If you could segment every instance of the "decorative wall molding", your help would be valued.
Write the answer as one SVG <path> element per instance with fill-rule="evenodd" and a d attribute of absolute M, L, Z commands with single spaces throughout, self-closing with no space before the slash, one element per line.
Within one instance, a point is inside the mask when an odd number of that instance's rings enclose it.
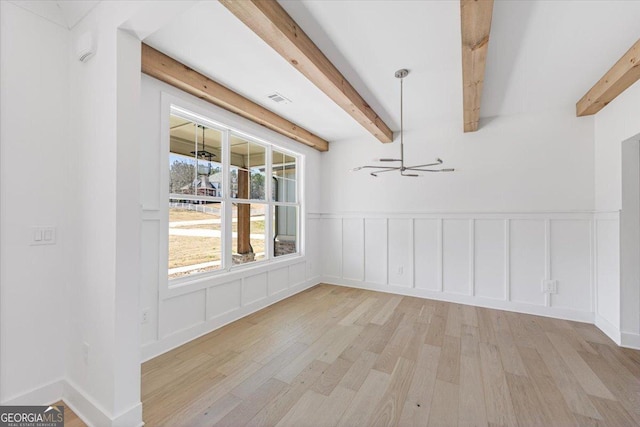
<path fill-rule="evenodd" d="M 598 263 L 597 223 L 601 221 L 618 221 L 619 212 L 462 212 L 338 213 L 321 213 L 321 227 L 323 240 L 323 282 L 421 297 L 593 323 L 596 319 L 596 295 Z M 557 294 L 543 293 L 543 280 L 558 280 Z M 600 263 L 600 268 L 610 268 L 608 260 Z M 614 325 L 612 335 L 616 336 Z"/>

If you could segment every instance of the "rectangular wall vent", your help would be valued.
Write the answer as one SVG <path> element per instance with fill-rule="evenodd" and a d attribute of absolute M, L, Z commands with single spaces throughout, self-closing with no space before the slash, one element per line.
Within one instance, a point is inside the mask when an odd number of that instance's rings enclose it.
<path fill-rule="evenodd" d="M 276 92 L 266 96 L 268 97 L 268 98 L 277 103 L 284 104 L 288 104 L 292 102 L 291 100 Z"/>

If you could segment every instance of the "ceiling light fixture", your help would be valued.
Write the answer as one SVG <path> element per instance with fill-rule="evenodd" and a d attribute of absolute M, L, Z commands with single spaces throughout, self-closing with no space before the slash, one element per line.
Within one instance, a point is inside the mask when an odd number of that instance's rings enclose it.
<path fill-rule="evenodd" d="M 433 169 L 430 167 L 442 165 L 443 161 L 439 158 L 433 163 L 410 166 L 405 166 L 404 159 L 403 126 L 403 80 L 410 72 L 406 69 L 402 69 L 395 72 L 395 77 L 400 79 L 400 112 L 401 118 L 400 141 L 400 159 L 385 158 L 377 159 L 375 161 L 392 163 L 399 162 L 399 165 L 388 166 L 382 165 L 369 165 L 357 167 L 351 170 L 355 172 L 364 169 L 377 169 L 369 173 L 376 178 L 381 173 L 399 171 L 402 176 L 415 177 L 423 176 L 414 172 L 453 172 L 454 168 Z"/>
<path fill-rule="evenodd" d="M 197 128 L 202 128 L 202 150 L 198 150 L 197 147 L 197 139 L 196 141 L 196 150 L 190 152 L 196 157 L 205 159 L 211 162 L 214 157 L 218 157 L 214 153 L 210 152 L 205 149 L 205 126 L 201 125 L 197 125 L 196 124 Z M 197 134 L 196 137 L 197 138 Z"/>

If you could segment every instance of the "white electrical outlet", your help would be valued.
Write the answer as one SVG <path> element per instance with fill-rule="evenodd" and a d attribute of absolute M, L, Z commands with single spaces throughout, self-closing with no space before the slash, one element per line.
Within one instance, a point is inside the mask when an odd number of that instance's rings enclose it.
<path fill-rule="evenodd" d="M 87 342 L 83 342 L 82 345 L 83 357 L 83 361 L 86 366 L 88 366 L 89 362 L 89 353 L 90 347 L 88 343 Z"/>
<path fill-rule="evenodd" d="M 404 270 L 403 267 L 404 266 L 399 266 L 397 271 L 399 276 L 403 275 Z"/>
<path fill-rule="evenodd" d="M 542 283 L 542 292 L 544 293 L 553 294 L 557 294 L 557 290 L 558 282 L 557 280 L 543 280 Z"/>
<path fill-rule="evenodd" d="M 141 315 L 141 324 L 145 324 L 148 323 L 150 315 L 150 309 L 148 308 L 146 308 L 142 310 Z"/>

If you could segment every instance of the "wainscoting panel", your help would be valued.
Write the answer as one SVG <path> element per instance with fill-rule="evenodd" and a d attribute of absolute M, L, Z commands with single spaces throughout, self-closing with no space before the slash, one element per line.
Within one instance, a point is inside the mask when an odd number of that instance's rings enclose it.
<path fill-rule="evenodd" d="M 241 298 L 242 280 L 237 280 L 207 289 L 207 319 L 211 319 L 237 309 L 241 306 Z"/>
<path fill-rule="evenodd" d="M 342 277 L 342 220 L 341 218 L 326 218 L 328 219 L 321 219 L 323 240 L 322 241 L 323 247 L 324 275 L 331 277 Z"/>
<path fill-rule="evenodd" d="M 506 299 L 505 285 L 506 281 L 505 271 L 506 255 L 505 228 L 510 224 L 504 220 L 481 219 L 475 220 L 474 229 L 474 295 L 480 297 L 502 300 Z"/>
<path fill-rule="evenodd" d="M 470 274 L 470 238 L 470 221 L 465 219 L 445 219 L 442 221 L 443 255 L 443 290 L 448 293 L 457 294 L 470 295 L 472 284 Z"/>
<path fill-rule="evenodd" d="M 595 271 L 596 313 L 598 319 L 607 323 L 603 326 L 599 325 L 603 330 L 607 327 L 619 331 L 620 325 L 620 258 L 619 219 L 610 215 L 596 215 L 594 227 L 595 241 Z"/>
<path fill-rule="evenodd" d="M 206 304 L 205 289 L 194 292 L 163 301 L 160 306 L 160 336 L 161 338 L 181 330 L 183 330 L 205 321 L 206 314 L 205 310 Z"/>
<path fill-rule="evenodd" d="M 441 284 L 440 258 L 441 254 L 440 229 L 440 221 L 435 219 L 419 219 L 414 219 L 414 233 L 415 239 L 414 244 L 415 252 L 414 256 L 415 286 L 417 288 L 435 291 L 439 291 Z"/>
<path fill-rule="evenodd" d="M 593 311 L 591 259 L 592 251 L 591 221 L 561 220 L 551 220 L 550 225 L 551 250 L 550 257 L 550 277 L 558 281 L 558 293 L 551 295 L 551 305 L 555 307 L 567 308 L 579 311 Z"/>
<path fill-rule="evenodd" d="M 294 264 L 289 267 L 288 282 L 288 287 L 295 286 L 305 282 L 306 280 L 305 272 L 306 268 L 306 262 L 301 262 L 303 263 Z"/>
<path fill-rule="evenodd" d="M 254 303 L 262 299 L 267 297 L 268 293 L 267 273 L 263 273 L 244 278 L 242 289 L 242 301 L 243 305 L 246 305 Z"/>
<path fill-rule="evenodd" d="M 464 213 L 341 214 L 321 214 L 325 269 L 322 281 L 331 283 L 497 308 L 591 322 L 595 319 L 595 285 L 598 280 L 614 284 L 617 254 L 611 254 L 613 225 L 594 223 L 594 214 L 589 212 L 523 213 Z M 543 292 L 543 281 L 547 279 L 558 280 L 557 294 L 551 295 Z M 609 319 L 615 314 L 615 310 L 603 306 L 601 312 Z M 596 257 L 600 250 L 607 251 L 603 260 Z"/>
<path fill-rule="evenodd" d="M 342 223 L 343 237 L 342 252 L 343 260 L 342 264 L 343 268 L 343 277 L 353 280 L 364 280 L 365 271 L 364 270 L 364 220 L 360 218 L 345 218 Z"/>
<path fill-rule="evenodd" d="M 370 283 L 383 284 L 387 284 L 388 248 L 388 242 L 387 219 L 366 218 L 365 221 L 365 227 L 364 231 L 365 235 L 364 244 L 366 248 L 365 255 L 365 281 Z"/>
<path fill-rule="evenodd" d="M 283 268 L 273 269 L 268 272 L 268 295 L 274 295 L 287 289 L 289 284 L 289 268 L 285 267 Z"/>
<path fill-rule="evenodd" d="M 412 219 L 398 219 L 394 218 L 389 220 L 388 225 L 388 236 L 389 242 L 388 249 L 389 257 L 388 272 L 389 284 L 396 286 L 407 287 L 412 287 L 413 251 Z"/>
<path fill-rule="evenodd" d="M 541 306 L 545 305 L 545 295 L 542 291 L 542 282 L 546 277 L 545 267 L 546 263 L 546 238 L 545 221 L 539 220 L 510 220 L 510 227 L 510 297 L 512 301 Z"/>

